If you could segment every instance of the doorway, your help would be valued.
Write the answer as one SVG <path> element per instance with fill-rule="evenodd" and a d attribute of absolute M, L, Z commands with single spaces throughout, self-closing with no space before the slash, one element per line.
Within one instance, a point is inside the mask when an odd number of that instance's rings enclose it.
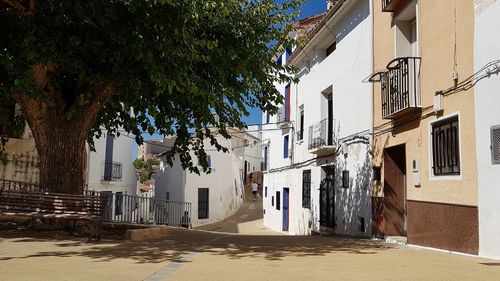
<path fill-rule="evenodd" d="M 384 150 L 384 186 L 383 190 L 384 194 L 383 204 L 384 232 L 386 236 L 406 236 L 406 226 L 405 222 L 406 218 L 406 167 L 405 144 L 389 148 Z"/>
<path fill-rule="evenodd" d="M 334 179 L 334 166 L 328 166 L 322 168 L 325 175 L 324 179 L 320 182 L 320 226 L 324 228 L 328 228 L 333 230 L 335 227 L 335 212 L 334 214 L 335 206 Z"/>
<path fill-rule="evenodd" d="M 283 215 L 283 223 L 282 230 L 284 231 L 288 231 L 289 229 L 289 188 L 284 188 L 283 191 L 283 211 L 282 209 Z"/>

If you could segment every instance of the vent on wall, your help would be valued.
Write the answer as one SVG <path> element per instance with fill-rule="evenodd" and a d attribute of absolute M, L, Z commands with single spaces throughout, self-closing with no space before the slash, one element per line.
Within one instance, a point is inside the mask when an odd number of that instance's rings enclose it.
<path fill-rule="evenodd" d="M 500 125 L 495 126 L 491 127 L 490 134 L 490 138 L 491 144 L 490 148 L 491 150 L 491 154 L 492 164 L 500 164 Z"/>

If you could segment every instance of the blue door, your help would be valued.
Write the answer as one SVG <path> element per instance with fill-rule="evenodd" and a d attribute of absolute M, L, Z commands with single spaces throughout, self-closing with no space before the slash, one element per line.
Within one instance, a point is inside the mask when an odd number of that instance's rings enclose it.
<path fill-rule="evenodd" d="M 289 229 L 289 188 L 284 188 L 283 191 L 283 206 L 282 210 L 283 214 L 283 225 L 282 230 L 284 231 L 288 231 Z"/>

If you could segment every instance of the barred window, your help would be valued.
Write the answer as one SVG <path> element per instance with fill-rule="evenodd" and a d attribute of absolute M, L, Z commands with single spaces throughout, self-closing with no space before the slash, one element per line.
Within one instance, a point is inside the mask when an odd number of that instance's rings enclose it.
<path fill-rule="evenodd" d="M 491 127 L 490 133 L 491 143 L 491 152 L 492 164 L 500 164 L 500 125 L 496 126 Z"/>
<path fill-rule="evenodd" d="M 437 122 L 432 125 L 432 143 L 433 169 L 434 175 L 459 175 L 460 173 L 459 137 L 458 116 L 454 116 L 445 120 Z"/>
<path fill-rule="evenodd" d="M 310 208 L 311 194 L 311 170 L 304 170 L 303 173 L 302 192 L 302 207 L 305 208 Z"/>

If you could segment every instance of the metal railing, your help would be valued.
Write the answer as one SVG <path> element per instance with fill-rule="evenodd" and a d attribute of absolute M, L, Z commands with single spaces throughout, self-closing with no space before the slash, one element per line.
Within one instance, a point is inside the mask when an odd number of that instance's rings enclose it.
<path fill-rule="evenodd" d="M 118 223 L 157 224 L 179 226 L 186 223 L 189 227 L 192 216 L 191 207 L 191 202 L 186 202 L 172 201 L 143 196 L 127 195 L 119 193 L 88 191 L 84 192 L 90 195 L 106 195 L 108 201 L 105 215 L 104 216 L 104 221 Z"/>
<path fill-rule="evenodd" d="M 309 137 L 308 148 L 309 150 L 318 148 L 326 146 L 331 146 L 335 145 L 335 136 L 334 132 L 335 124 L 335 119 L 331 119 L 332 123 L 330 125 L 328 119 L 324 119 L 319 122 L 309 127 Z"/>
<path fill-rule="evenodd" d="M 421 108 L 419 80 L 420 74 L 420 64 L 421 58 L 417 57 L 404 57 L 402 58 L 396 58 L 389 63 L 385 72 L 381 73 L 381 80 L 382 100 L 382 117 L 385 119 L 391 119 L 398 113 L 410 108 Z"/>
<path fill-rule="evenodd" d="M 39 184 L 24 182 L 14 181 L 10 180 L 0 179 L 0 190 L 4 190 L 25 191 L 44 191 L 40 188 Z"/>
<path fill-rule="evenodd" d="M 103 178 L 101 178 L 105 181 L 121 181 L 122 179 L 122 163 L 120 162 L 104 162 L 103 165 Z"/>
<path fill-rule="evenodd" d="M 87 190 L 83 194 L 92 195 L 107 196 L 107 205 L 103 220 L 106 222 L 123 223 L 150 224 L 157 224 L 179 226 L 190 226 L 192 214 L 191 211 L 191 202 L 186 202 L 172 201 L 143 196 L 127 195 L 119 193 L 91 191 Z M 0 179 L 0 190 L 32 191 L 43 191 L 38 184 L 22 182 Z"/>
<path fill-rule="evenodd" d="M 406 0 L 381 0 L 382 4 L 382 11 L 385 12 L 390 12 L 394 11 L 394 9 L 398 6 L 400 2 L 404 1 Z"/>

